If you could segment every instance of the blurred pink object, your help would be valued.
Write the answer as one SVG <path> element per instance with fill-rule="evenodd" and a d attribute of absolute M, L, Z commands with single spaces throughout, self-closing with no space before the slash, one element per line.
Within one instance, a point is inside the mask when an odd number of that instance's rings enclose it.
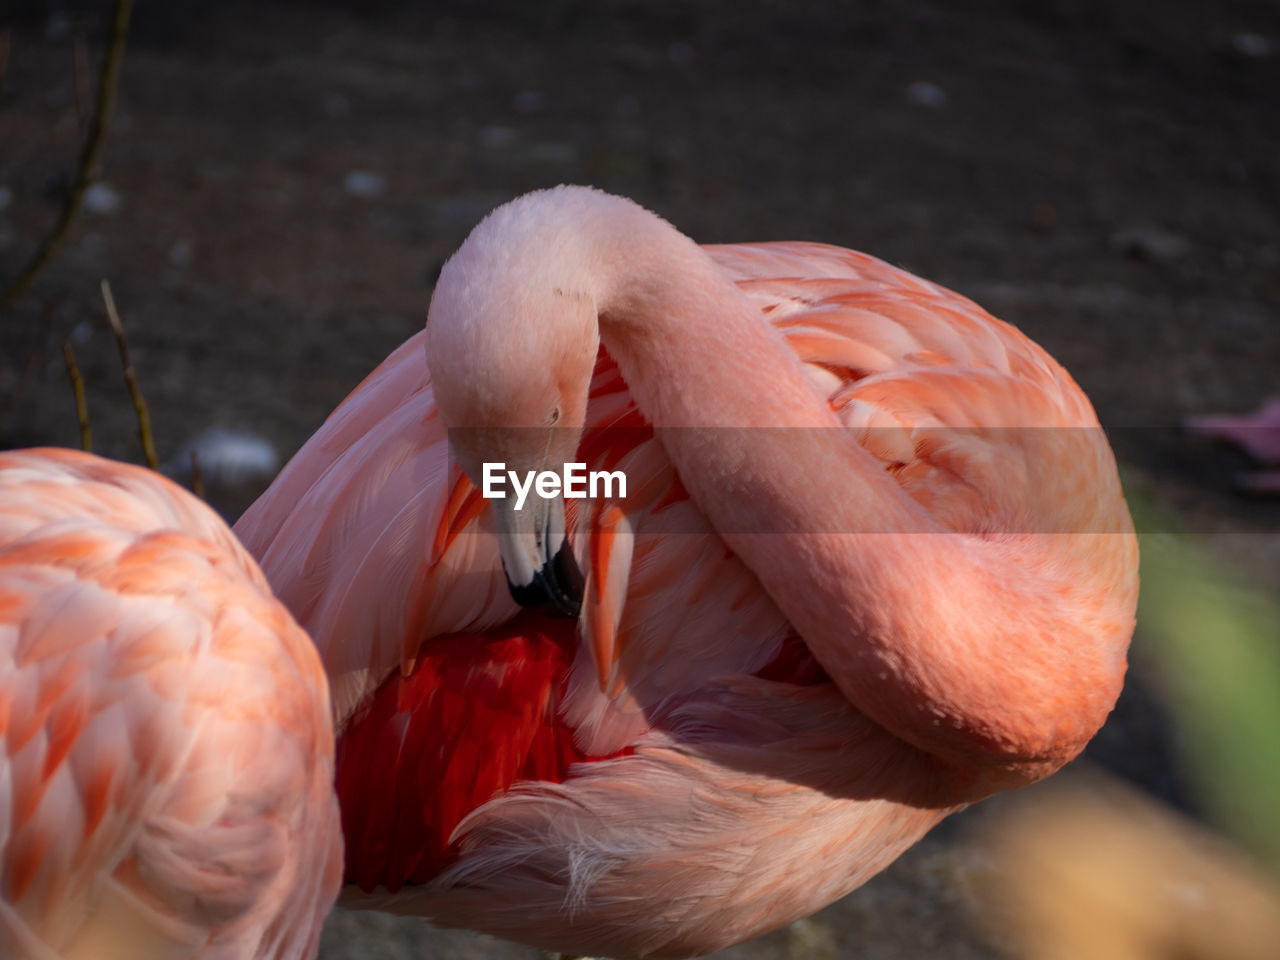
<path fill-rule="evenodd" d="M 1213 415 L 1194 417 L 1187 420 L 1186 427 L 1192 434 L 1224 441 L 1241 449 L 1263 466 L 1280 466 L 1280 395 L 1269 399 L 1253 413 L 1240 415 Z M 1245 475 L 1240 482 L 1241 489 L 1253 492 L 1280 493 L 1280 470 L 1264 470 Z"/>

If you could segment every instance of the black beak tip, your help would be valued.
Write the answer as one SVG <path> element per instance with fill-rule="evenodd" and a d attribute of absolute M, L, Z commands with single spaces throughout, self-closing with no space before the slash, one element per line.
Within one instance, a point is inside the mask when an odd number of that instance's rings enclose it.
<path fill-rule="evenodd" d="M 517 586 L 507 582 L 512 598 L 523 607 L 534 609 L 549 615 L 576 619 L 580 613 L 584 588 L 584 579 L 566 539 L 553 558 L 540 569 L 529 584 Z"/>

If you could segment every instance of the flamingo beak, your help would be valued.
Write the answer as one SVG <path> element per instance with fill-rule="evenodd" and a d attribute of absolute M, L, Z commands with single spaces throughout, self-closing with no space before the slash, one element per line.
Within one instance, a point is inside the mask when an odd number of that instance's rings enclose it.
<path fill-rule="evenodd" d="M 559 497 L 544 499 L 532 496 L 523 510 L 514 510 L 511 499 L 491 501 L 503 564 L 510 592 L 514 600 L 522 606 L 556 616 L 577 618 L 581 610 L 584 588 L 584 578 L 571 549 L 565 532 L 564 503 Z"/>
<path fill-rule="evenodd" d="M 581 610 L 584 579 L 566 537 L 555 554 L 536 571 L 531 583 L 517 586 L 508 579 L 508 586 L 512 596 L 520 605 L 552 615 L 577 618 Z"/>

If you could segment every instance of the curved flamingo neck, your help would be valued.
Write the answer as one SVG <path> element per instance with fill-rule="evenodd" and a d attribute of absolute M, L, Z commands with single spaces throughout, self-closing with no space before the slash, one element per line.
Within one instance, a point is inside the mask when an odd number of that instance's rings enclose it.
<path fill-rule="evenodd" d="M 551 289 L 583 291 L 598 314 L 600 336 L 618 365 L 640 410 L 652 421 L 692 498 L 771 596 L 851 702 L 899 737 L 998 786 L 1038 779 L 1077 754 L 1111 710 L 1123 675 L 1128 624 L 1097 616 L 1085 591 L 1077 603 L 1057 566 L 1059 544 L 1040 536 L 1007 537 L 995 542 L 948 532 L 909 497 L 839 423 L 784 339 L 699 247 L 655 215 L 626 200 L 580 188 L 560 188 L 524 198 L 492 215 L 473 235 L 484 250 L 504 252 L 485 297 L 522 304 L 540 323 L 555 323 L 563 311 L 536 301 Z M 556 357 L 529 357 L 525 362 L 555 366 Z"/>

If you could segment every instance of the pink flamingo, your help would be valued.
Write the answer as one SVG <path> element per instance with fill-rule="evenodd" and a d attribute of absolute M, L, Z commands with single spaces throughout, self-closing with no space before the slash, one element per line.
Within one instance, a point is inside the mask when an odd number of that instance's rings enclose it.
<path fill-rule="evenodd" d="M 633 202 L 584 188 L 563 187 L 518 198 L 484 219 L 442 271 L 426 325 L 353 392 L 235 527 L 274 587 L 316 641 L 333 687 L 348 885 L 341 904 L 413 914 L 554 950 L 622 956 L 688 956 L 721 948 L 803 917 L 865 882 L 949 813 L 996 790 L 1040 779 L 1076 755 L 1102 723 L 1120 691 L 1137 595 L 1137 547 L 1110 449 L 1081 390 L 1043 350 L 966 299 L 860 253 L 806 242 L 700 247 Z M 521 476 L 574 462 L 626 474 L 629 489 L 586 498 L 483 499 L 485 464 L 500 462 Z"/>
<path fill-rule="evenodd" d="M 176 960 L 187 957 L 282 960 L 315 956 L 321 923 L 337 895 L 343 870 L 340 822 L 333 786 L 333 740 L 327 684 L 318 657 L 302 630 L 272 594 L 256 564 L 213 511 L 156 473 L 71 451 L 49 449 L 0 454 L 0 956 L 10 960 Z"/>
<path fill-rule="evenodd" d="M 1186 421 L 1186 427 L 1193 434 L 1225 442 L 1242 450 L 1258 463 L 1267 467 L 1280 467 L 1280 395 L 1268 399 L 1255 412 L 1248 414 L 1221 414 L 1192 417 Z M 1247 492 L 1280 494 L 1280 469 L 1265 469 L 1243 476 L 1237 485 Z"/>

